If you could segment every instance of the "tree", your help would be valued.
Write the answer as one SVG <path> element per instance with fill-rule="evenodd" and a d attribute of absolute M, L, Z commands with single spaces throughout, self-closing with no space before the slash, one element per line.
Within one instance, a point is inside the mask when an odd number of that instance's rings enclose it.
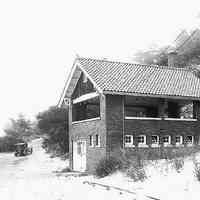
<path fill-rule="evenodd" d="M 145 50 L 137 52 L 134 56 L 134 60 L 141 64 L 151 64 L 149 65 L 153 64 L 166 66 L 168 61 L 168 57 L 166 51 L 167 47 L 161 47 L 163 48 L 159 48 L 153 49 Z"/>
<path fill-rule="evenodd" d="M 0 152 L 7 152 L 16 150 L 14 145 L 19 142 L 28 141 L 29 141 L 32 136 L 35 135 L 35 128 L 32 122 L 24 117 L 22 114 L 20 114 L 17 119 L 10 119 L 10 123 L 4 130 L 6 134 L 6 136 L 0 138 Z"/>
<path fill-rule="evenodd" d="M 141 64 L 154 64 L 158 65 L 167 66 L 168 64 L 168 47 L 163 47 L 161 48 L 145 50 L 137 52 L 134 56 L 134 60 Z M 192 65 L 199 65 L 200 63 L 200 43 L 193 43 L 195 44 L 191 44 L 189 47 L 185 47 L 185 49 L 177 50 L 177 64 L 182 67 Z"/>
<path fill-rule="evenodd" d="M 17 119 L 10 119 L 10 125 L 4 130 L 7 136 L 14 137 L 17 139 L 24 140 L 29 140 L 29 137 L 33 135 L 34 133 L 34 127 L 31 121 L 25 118 L 24 115 L 20 114 Z"/>
<path fill-rule="evenodd" d="M 49 149 L 55 151 L 59 153 L 64 153 L 68 152 L 69 139 L 68 138 L 68 124 L 67 109 L 65 108 L 59 108 L 55 106 L 54 106 L 49 108 L 49 109 L 42 112 L 37 115 L 37 121 L 38 130 L 39 128 L 41 134 L 47 135 L 47 138 L 46 143 Z"/>

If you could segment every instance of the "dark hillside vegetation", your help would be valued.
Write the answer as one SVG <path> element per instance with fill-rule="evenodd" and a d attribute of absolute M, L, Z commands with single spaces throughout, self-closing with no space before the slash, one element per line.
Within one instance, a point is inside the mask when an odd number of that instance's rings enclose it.
<path fill-rule="evenodd" d="M 67 153 L 68 151 L 69 140 L 68 139 L 68 124 L 67 109 L 65 108 L 59 108 L 55 106 L 54 106 L 52 107 L 51 107 L 47 110 L 42 112 L 37 115 L 37 126 L 41 135 L 45 135 L 46 136 L 43 143 L 43 146 L 47 151 L 56 155 L 62 155 Z"/>
<path fill-rule="evenodd" d="M 24 141 L 20 139 L 16 139 L 15 137 L 10 136 L 6 136 L 1 138 L 0 139 L 0 152 L 13 152 L 15 149 L 15 144 L 21 142 L 22 142 Z"/>

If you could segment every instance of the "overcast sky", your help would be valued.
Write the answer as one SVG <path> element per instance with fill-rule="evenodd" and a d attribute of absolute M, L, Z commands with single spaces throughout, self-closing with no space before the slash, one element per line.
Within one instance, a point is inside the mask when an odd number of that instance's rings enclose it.
<path fill-rule="evenodd" d="M 164 45 L 170 43 L 182 29 L 186 28 L 190 30 L 198 26 L 200 21 L 199 17 L 200 5 L 199 1 L 153 0 L 101 0 L 97 1 L 93 0 L 23 0 L 0 0 L 0 90 L 1 94 L 0 107 L 0 134 L 2 134 L 2 130 L 9 118 L 15 118 L 19 113 L 23 113 L 28 117 L 32 117 L 52 105 L 57 104 L 69 70 L 76 55 L 91 57 L 130 60 L 136 50 L 146 48 L 155 43 L 159 45 Z"/>

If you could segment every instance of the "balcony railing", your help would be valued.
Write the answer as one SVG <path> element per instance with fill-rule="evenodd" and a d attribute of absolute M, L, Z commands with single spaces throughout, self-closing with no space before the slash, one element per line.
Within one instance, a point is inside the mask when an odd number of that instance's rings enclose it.
<path fill-rule="evenodd" d="M 163 118 L 157 117 L 159 118 L 151 117 L 135 117 L 125 116 L 125 119 L 128 120 L 135 120 L 133 119 L 142 120 L 161 120 L 176 121 L 197 121 L 197 119 L 187 118 Z"/>

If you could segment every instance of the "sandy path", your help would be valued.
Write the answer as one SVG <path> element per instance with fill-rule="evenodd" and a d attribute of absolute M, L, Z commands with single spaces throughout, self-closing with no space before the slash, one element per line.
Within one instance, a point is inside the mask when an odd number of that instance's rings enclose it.
<path fill-rule="evenodd" d="M 12 154 L 0 154 L 0 199 L 5 200 L 65 200 L 67 199 L 78 200 L 82 199 L 87 200 L 103 200 L 122 199 L 124 200 L 133 199 L 133 196 L 119 195 L 119 192 L 113 191 L 107 191 L 97 187 L 93 188 L 87 184 L 83 184 L 83 181 L 88 180 L 94 181 L 94 178 L 90 176 L 77 178 L 73 177 L 69 177 L 57 176 L 53 171 L 62 169 L 68 165 L 67 161 L 62 161 L 57 158 L 51 159 L 44 151 L 41 147 L 41 140 L 40 139 L 33 141 L 33 154 L 29 156 L 23 157 L 16 157 Z"/>

